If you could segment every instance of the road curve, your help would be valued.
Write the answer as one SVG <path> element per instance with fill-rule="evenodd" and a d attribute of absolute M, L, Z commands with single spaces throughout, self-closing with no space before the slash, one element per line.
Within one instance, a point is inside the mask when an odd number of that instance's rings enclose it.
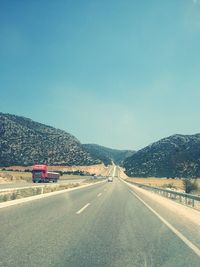
<path fill-rule="evenodd" d="M 93 267 L 97 266 L 101 267 L 105 266 L 122 267 L 122 266 L 133 267 L 150 266 L 155 267 L 160 266 L 177 267 L 190 266 L 195 267 L 200 266 L 200 258 L 135 196 L 130 191 L 129 187 L 117 178 L 114 178 L 114 182 L 98 184 L 89 188 L 85 188 L 44 199 L 26 203 L 0 210 L 0 248 L 0 267 L 14 267 L 18 266 L 23 267 L 49 266 L 70 267 Z M 173 221 L 174 218 L 167 218 Z"/>

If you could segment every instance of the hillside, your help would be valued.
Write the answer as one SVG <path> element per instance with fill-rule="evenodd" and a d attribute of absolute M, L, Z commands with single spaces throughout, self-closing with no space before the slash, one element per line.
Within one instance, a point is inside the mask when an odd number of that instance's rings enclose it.
<path fill-rule="evenodd" d="M 149 177 L 147 176 L 156 177 L 200 177 L 200 133 L 195 135 L 175 135 L 165 138 L 146 147 L 125 160 L 124 165 L 126 172 L 127 176 L 140 177 Z"/>
<path fill-rule="evenodd" d="M 121 150 L 113 149 L 98 145 L 94 144 L 83 144 L 82 146 L 87 152 L 91 154 L 94 158 L 99 159 L 106 165 L 111 164 L 113 160 L 113 162 L 118 165 L 122 164 L 123 161 L 128 157 L 132 156 L 135 152 L 130 150 Z"/>
<path fill-rule="evenodd" d="M 95 159 L 86 151 L 82 147 L 80 142 L 73 136 L 66 132 L 31 120 L 23 117 L 7 114 L 0 113 L 0 166 L 23 165 L 32 165 L 35 163 L 40 163 L 44 162 L 50 165 L 89 165 L 102 163 L 99 159 L 95 158 Z"/>

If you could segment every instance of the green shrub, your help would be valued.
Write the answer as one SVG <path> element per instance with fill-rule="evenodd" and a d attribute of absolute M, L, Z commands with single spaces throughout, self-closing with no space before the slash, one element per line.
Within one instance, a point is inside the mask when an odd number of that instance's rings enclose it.
<path fill-rule="evenodd" d="M 193 191 L 198 190 L 198 185 L 196 180 L 193 181 L 189 179 L 184 179 L 183 182 L 185 193 L 189 193 Z"/>

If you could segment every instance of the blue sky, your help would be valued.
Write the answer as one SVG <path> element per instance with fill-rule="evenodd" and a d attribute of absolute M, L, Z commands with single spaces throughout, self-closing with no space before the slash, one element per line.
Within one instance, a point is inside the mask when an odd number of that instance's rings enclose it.
<path fill-rule="evenodd" d="M 0 111 L 24 116 L 43 123 L 63 129 L 74 135 L 83 143 L 95 143 L 115 148 L 139 149 L 159 139 L 176 133 L 187 134 L 192 134 L 200 132 L 200 107 L 199 103 L 200 95 L 200 0 L 170 0 L 166 1 L 154 0 L 105 0 L 60 1 L 42 0 L 17 0 L 13 1 L 0 0 Z"/>

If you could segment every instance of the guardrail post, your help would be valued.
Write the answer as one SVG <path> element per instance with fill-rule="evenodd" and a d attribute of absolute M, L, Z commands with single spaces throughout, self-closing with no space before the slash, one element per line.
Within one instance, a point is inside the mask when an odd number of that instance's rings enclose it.
<path fill-rule="evenodd" d="M 192 199 L 192 207 L 196 206 L 194 204 L 194 199 Z"/>

